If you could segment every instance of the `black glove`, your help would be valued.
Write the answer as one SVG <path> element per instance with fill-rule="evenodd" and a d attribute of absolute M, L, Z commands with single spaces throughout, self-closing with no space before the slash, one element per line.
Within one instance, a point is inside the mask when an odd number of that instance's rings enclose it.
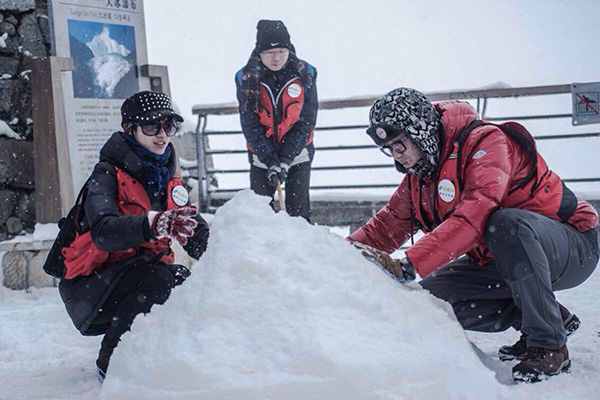
<path fill-rule="evenodd" d="M 279 176 L 282 172 L 281 168 L 278 164 L 272 166 L 268 168 L 267 173 L 267 177 L 269 184 L 275 187 L 276 187 L 278 182 L 281 182 Z"/>
<path fill-rule="evenodd" d="M 175 281 L 175 286 L 181 285 L 191 274 L 191 272 L 189 269 L 182 265 L 176 264 L 169 264 L 165 267 L 173 274 Z"/>
<path fill-rule="evenodd" d="M 361 250 L 362 255 L 368 260 L 381 268 L 389 275 L 399 282 L 404 283 L 415 280 L 416 276 L 414 267 L 406 257 L 400 260 L 392 258 L 388 253 L 378 250 L 370 246 L 357 242 L 351 242 L 355 247 Z"/>
<path fill-rule="evenodd" d="M 280 165 L 281 170 L 279 174 L 278 173 L 279 180 L 281 183 L 285 183 L 287 178 L 288 173 L 290 166 L 289 164 L 282 162 Z"/>

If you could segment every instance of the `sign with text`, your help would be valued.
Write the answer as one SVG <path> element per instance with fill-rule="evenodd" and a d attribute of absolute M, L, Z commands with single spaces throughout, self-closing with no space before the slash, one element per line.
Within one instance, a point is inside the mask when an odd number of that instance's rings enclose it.
<path fill-rule="evenodd" d="M 124 99 L 137 91 L 150 89 L 149 79 L 140 77 L 140 66 L 148 63 L 143 6 L 143 0 L 52 0 L 49 5 L 54 36 L 53 52 L 55 56 L 73 58 L 73 70 L 62 72 L 62 84 L 70 161 L 74 193 L 78 192 L 91 173 L 97 161 L 100 149 L 112 133 L 120 129 L 120 107 Z"/>
<path fill-rule="evenodd" d="M 572 125 L 578 125 L 600 123 L 600 83 L 573 83 L 571 91 L 572 93 L 573 110 Z"/>

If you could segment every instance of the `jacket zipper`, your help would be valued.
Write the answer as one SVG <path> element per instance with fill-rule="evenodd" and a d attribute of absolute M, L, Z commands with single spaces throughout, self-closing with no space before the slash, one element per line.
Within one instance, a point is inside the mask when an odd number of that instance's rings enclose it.
<path fill-rule="evenodd" d="M 292 82 L 298 78 L 294 77 L 284 84 L 282 88 L 275 99 L 273 93 L 269 86 L 262 82 L 261 83 L 267 90 L 270 98 L 272 102 L 273 110 L 273 130 L 274 128 L 273 134 L 274 138 L 273 139 L 273 144 L 278 154 L 279 150 L 279 146 L 278 123 L 278 103 L 282 94 L 288 85 Z"/>
<path fill-rule="evenodd" d="M 272 143 L 277 153 L 279 152 L 278 149 L 278 144 L 277 113 L 277 106 L 272 91 L 269 86 L 262 82 L 261 81 L 261 85 L 263 85 L 266 89 L 269 95 L 271 102 L 272 102 L 273 112 L 272 118 L 273 122 L 273 132 Z"/>

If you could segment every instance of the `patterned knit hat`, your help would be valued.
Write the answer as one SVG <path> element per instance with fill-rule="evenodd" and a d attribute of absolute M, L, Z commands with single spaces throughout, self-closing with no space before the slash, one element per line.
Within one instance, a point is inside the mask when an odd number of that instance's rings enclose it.
<path fill-rule="evenodd" d="M 424 178 L 430 178 L 440 158 L 440 136 L 442 125 L 440 117 L 429 100 L 419 91 L 408 88 L 399 88 L 390 92 L 375 102 L 370 111 L 370 122 L 371 126 L 367 132 L 375 142 L 380 146 L 405 132 L 421 153 L 421 160 L 411 168 L 406 169 L 396 162 L 396 167 L 402 172 L 408 172 Z"/>

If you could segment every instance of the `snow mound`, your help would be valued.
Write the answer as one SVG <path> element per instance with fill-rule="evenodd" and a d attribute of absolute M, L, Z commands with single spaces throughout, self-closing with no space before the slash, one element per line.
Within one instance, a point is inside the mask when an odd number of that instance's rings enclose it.
<path fill-rule="evenodd" d="M 239 193 L 215 214 L 207 252 L 194 267 L 192 275 L 185 284 L 175 289 L 165 306 L 155 306 L 151 314 L 137 319 L 116 350 L 101 395 L 101 399 L 345 399 L 478 399 L 499 397 L 499 387 L 492 372 L 483 366 L 473 351 L 464 333 L 448 308 L 417 285 L 402 286 L 366 260 L 347 242 L 324 227 L 311 226 L 302 219 L 273 213 L 266 199 L 247 190 Z"/>

